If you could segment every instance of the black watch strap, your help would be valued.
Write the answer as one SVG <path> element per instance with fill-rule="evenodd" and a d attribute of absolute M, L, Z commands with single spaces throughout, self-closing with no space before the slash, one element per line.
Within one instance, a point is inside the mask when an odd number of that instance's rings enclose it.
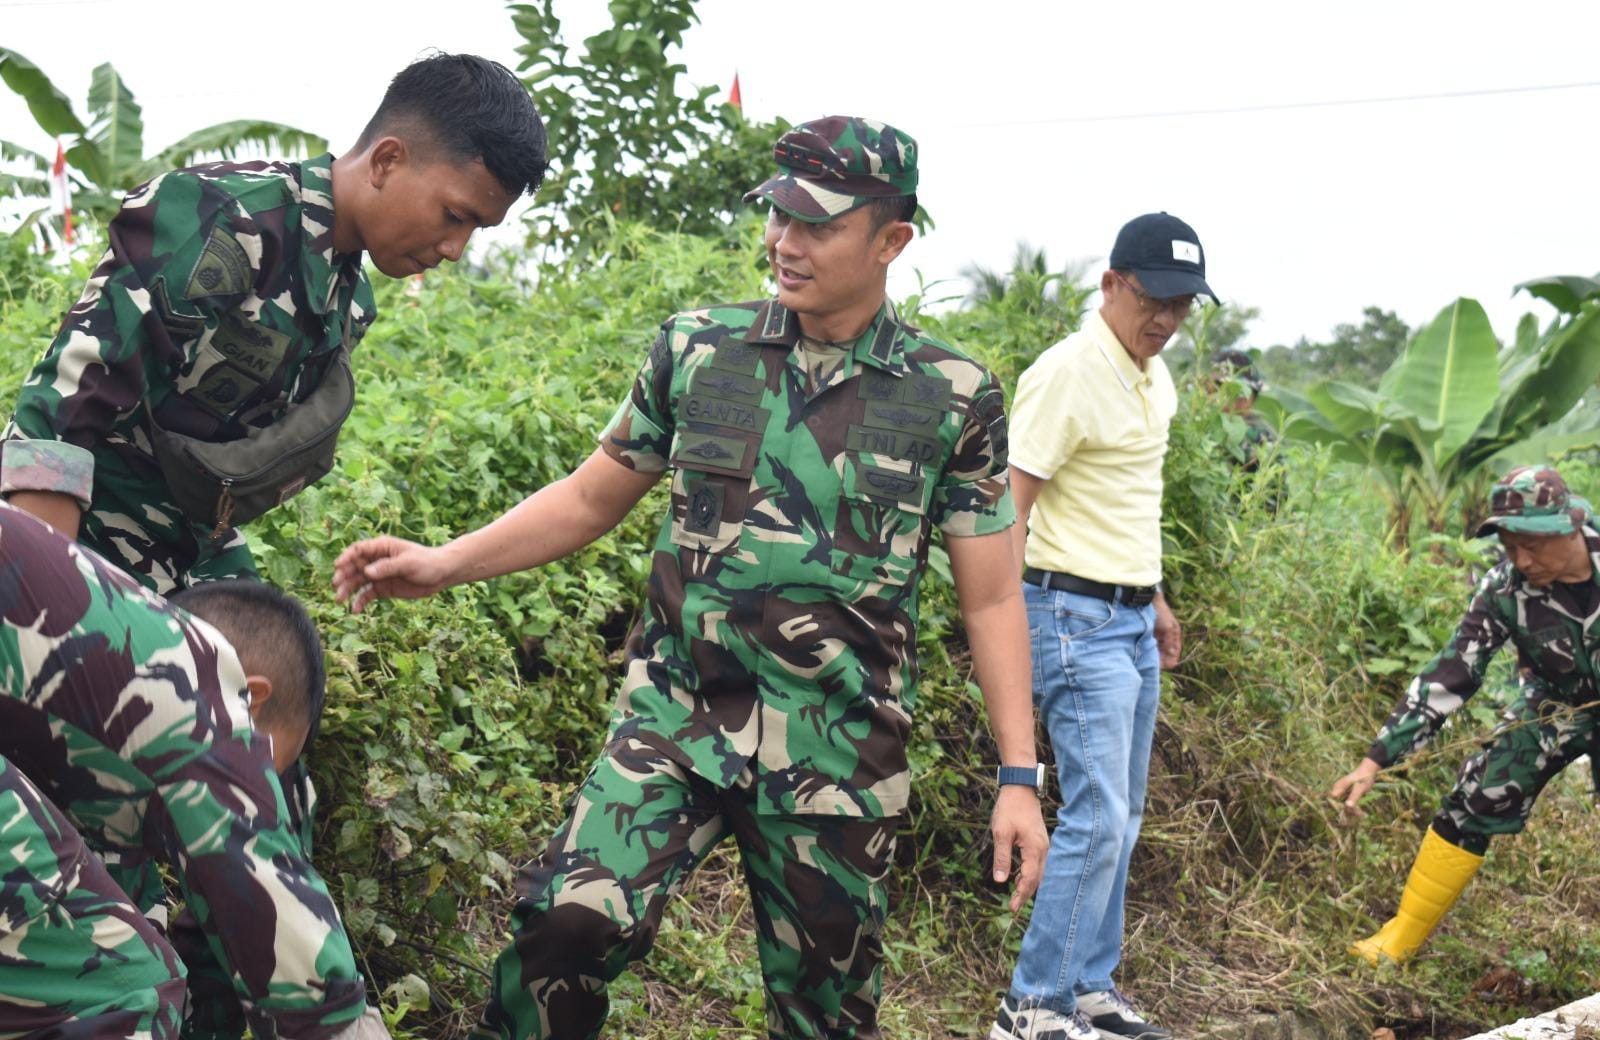
<path fill-rule="evenodd" d="M 1042 791 L 1045 777 L 1045 765 L 1039 762 L 1036 766 L 1029 767 L 1000 765 L 997 770 L 996 780 L 998 786 L 1013 785 L 1026 786 L 1038 791 Z"/>

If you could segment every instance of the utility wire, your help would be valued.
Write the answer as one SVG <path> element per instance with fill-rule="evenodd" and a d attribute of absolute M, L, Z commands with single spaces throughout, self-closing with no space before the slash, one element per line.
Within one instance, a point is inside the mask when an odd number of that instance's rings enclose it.
<path fill-rule="evenodd" d="M 960 129 L 998 127 L 1012 127 L 1126 121 L 1198 116 L 1221 115 L 1395 103 L 1570 90 L 1600 87 L 1600 81 L 1578 82 L 1405 95 L 1397 95 L 1363 98 L 1288 102 L 1213 108 L 1057 117 L 958 124 Z"/>

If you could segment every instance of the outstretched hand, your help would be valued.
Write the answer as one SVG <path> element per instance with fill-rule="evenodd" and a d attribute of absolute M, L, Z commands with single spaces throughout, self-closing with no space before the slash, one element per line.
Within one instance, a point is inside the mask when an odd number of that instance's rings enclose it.
<path fill-rule="evenodd" d="M 1359 818 L 1365 815 L 1358 805 L 1359 801 L 1369 792 L 1374 785 L 1380 767 L 1377 762 L 1370 758 L 1365 758 L 1357 768 L 1336 781 L 1329 793 L 1329 798 L 1335 802 L 1341 803 L 1341 814 L 1344 819 L 1349 820 Z"/>
<path fill-rule="evenodd" d="M 353 543 L 343 551 L 335 562 L 333 580 L 336 602 L 349 602 L 352 613 L 360 613 L 367 604 L 378 598 L 418 599 L 432 594 L 452 583 L 442 550 L 390 536 L 382 536 Z"/>
<path fill-rule="evenodd" d="M 1011 875 L 1013 849 L 1020 849 L 1020 863 L 1015 887 L 1009 904 L 1012 911 L 1018 911 L 1039 888 L 1049 841 L 1037 795 L 1029 788 L 1018 785 L 1001 786 L 992 815 L 991 826 L 994 843 L 993 878 L 996 883 L 1004 883 Z"/>

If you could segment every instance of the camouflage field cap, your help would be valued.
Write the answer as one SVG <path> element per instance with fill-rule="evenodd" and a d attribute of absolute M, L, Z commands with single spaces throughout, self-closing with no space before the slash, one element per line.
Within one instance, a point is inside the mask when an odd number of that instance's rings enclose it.
<path fill-rule="evenodd" d="M 1537 535 L 1563 535 L 1579 530 L 1593 514 L 1589 503 L 1580 497 L 1571 494 L 1562 477 L 1554 468 L 1526 466 L 1510 471 L 1495 484 L 1491 493 L 1491 515 L 1477 530 L 1476 537 L 1485 537 L 1501 531 Z"/>
<path fill-rule="evenodd" d="M 1259 394 L 1265 385 L 1250 356 L 1244 351 L 1230 348 L 1220 351 L 1213 357 L 1211 366 L 1213 377 L 1219 381 L 1232 379 L 1241 383 L 1253 394 Z"/>
<path fill-rule="evenodd" d="M 889 125 L 860 117 L 830 116 L 800 124 L 779 137 L 773 151 L 779 172 L 743 196 L 747 203 L 763 197 L 796 219 L 810 223 L 823 223 L 876 199 L 914 194 L 918 184 L 916 140 Z"/>

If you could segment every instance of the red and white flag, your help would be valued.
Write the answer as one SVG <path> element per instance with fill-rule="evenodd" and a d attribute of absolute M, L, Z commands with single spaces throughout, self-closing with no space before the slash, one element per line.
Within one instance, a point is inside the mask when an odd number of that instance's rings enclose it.
<path fill-rule="evenodd" d="M 56 156 L 50 172 L 51 212 L 62 217 L 63 225 L 63 241 L 69 246 L 74 243 L 71 203 L 71 191 L 68 177 L 64 150 L 58 138 Z"/>
<path fill-rule="evenodd" d="M 727 101 L 726 102 L 742 112 L 742 100 L 739 79 L 737 71 L 736 71 Z"/>

